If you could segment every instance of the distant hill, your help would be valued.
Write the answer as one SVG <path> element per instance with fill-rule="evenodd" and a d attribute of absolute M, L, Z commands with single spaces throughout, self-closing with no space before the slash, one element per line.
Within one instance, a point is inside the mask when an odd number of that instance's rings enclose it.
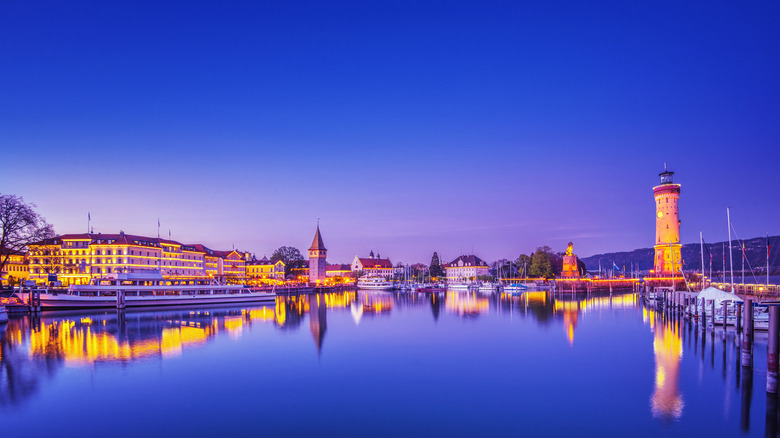
<path fill-rule="evenodd" d="M 644 271 L 653 269 L 654 249 L 649 247 L 626 252 L 618 252 L 595 255 L 581 259 L 591 271 L 598 270 L 600 260 L 602 268 L 611 268 L 613 262 L 621 268 L 625 265 L 626 269 L 630 270 L 631 263 L 638 264 L 639 269 Z M 747 260 L 755 273 L 766 273 L 767 242 L 765 236 L 744 241 Z M 708 251 L 712 258 L 713 272 L 722 270 L 724 251 L 725 246 L 726 264 L 728 270 L 728 242 L 705 243 L 705 267 L 709 268 L 709 260 Z M 701 265 L 700 243 L 691 243 L 682 245 L 682 256 L 685 270 L 699 270 Z M 770 272 L 775 273 L 780 272 L 780 236 L 769 236 L 769 242 L 771 247 L 770 262 Z M 741 254 L 740 245 L 737 241 L 733 241 L 733 258 L 735 271 L 741 269 Z"/>

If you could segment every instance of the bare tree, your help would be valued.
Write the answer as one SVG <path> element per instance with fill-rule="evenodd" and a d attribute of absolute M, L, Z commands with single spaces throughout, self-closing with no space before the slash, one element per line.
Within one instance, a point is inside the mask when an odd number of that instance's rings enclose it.
<path fill-rule="evenodd" d="M 2 234 L 0 238 L 0 272 L 4 272 L 11 254 L 26 252 L 28 244 L 50 238 L 54 236 L 54 231 L 52 225 L 48 224 L 44 218 L 34 210 L 36 204 L 26 204 L 21 196 L 0 194 L 0 223 Z"/>

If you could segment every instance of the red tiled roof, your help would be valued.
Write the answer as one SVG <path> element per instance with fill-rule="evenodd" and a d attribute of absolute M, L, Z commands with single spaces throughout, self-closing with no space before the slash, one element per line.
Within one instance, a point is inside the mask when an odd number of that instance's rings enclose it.
<path fill-rule="evenodd" d="M 359 258 L 359 260 L 364 269 L 367 268 L 392 268 L 392 264 L 389 259 L 364 258 Z"/>

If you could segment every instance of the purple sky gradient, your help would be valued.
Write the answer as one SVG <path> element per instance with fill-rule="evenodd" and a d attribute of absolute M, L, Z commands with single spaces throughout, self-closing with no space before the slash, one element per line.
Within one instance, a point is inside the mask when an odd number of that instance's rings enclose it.
<path fill-rule="evenodd" d="M 159 216 L 162 234 L 187 243 L 201 242 L 217 249 L 237 248 L 268 255 L 281 244 L 307 249 L 319 217 L 330 263 L 346 262 L 373 249 L 395 261 L 428 263 L 434 250 L 446 260 L 471 252 L 489 261 L 516 257 L 546 243 L 561 252 L 571 240 L 579 256 L 651 246 L 655 237 L 652 191 L 665 160 L 681 185 L 682 242 L 726 239 L 726 206 L 741 238 L 780 233 L 780 26 L 780 4 L 771 1 L 742 4 L 651 2 L 644 4 L 603 3 L 429 2 L 364 2 L 271 2 L 208 6 L 150 2 L 40 3 L 12 2 L 0 14 L 0 146 L 3 162 L 0 192 L 17 194 L 36 204 L 59 233 L 86 232 L 88 211 L 96 231 L 156 235 Z"/>

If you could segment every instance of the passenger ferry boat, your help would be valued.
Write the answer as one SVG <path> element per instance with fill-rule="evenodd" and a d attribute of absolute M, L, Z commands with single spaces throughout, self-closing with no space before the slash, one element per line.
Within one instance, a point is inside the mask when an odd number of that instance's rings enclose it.
<path fill-rule="evenodd" d="M 164 279 L 158 270 L 144 273 L 123 273 L 113 274 L 104 278 L 94 279 L 88 285 L 71 285 L 62 294 L 53 289 L 40 293 L 41 308 L 46 309 L 77 308 L 96 308 L 117 307 L 117 294 L 124 295 L 126 307 L 215 304 L 268 301 L 274 301 L 276 294 L 272 292 L 251 290 L 241 285 L 230 285 L 220 284 L 210 279 Z M 15 296 L 28 306 L 29 293 L 16 293 Z"/>
<path fill-rule="evenodd" d="M 360 277 L 357 282 L 357 286 L 359 289 L 376 290 L 393 290 L 393 283 L 383 277 L 377 276 L 366 276 L 364 277 Z"/>

